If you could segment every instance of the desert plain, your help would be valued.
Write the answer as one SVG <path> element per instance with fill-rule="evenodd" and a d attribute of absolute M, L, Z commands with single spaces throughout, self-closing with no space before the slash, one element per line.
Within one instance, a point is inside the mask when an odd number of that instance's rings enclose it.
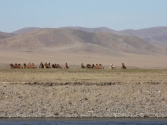
<path fill-rule="evenodd" d="M 124 70 L 118 69 L 110 70 L 112 69 L 82 69 L 78 68 L 68 69 L 14 69 L 0 68 L 0 117 L 167 117 L 167 76 L 167 69 L 128 69 Z"/>
<path fill-rule="evenodd" d="M 81 31 L 80 29 L 44 28 L 38 29 L 24 33 L 16 34 L 1 33 L 0 46 L 0 117 L 167 117 L 167 62 L 166 27 L 160 27 L 156 28 L 152 28 L 137 31 L 137 36 L 128 35 L 128 36 L 106 32 L 93 32 Z M 38 67 L 41 62 L 55 64 L 59 64 L 63 67 L 66 62 L 70 68 L 65 70 L 65 69 L 10 69 L 9 63 L 20 63 L 21 65 L 29 63 L 34 63 Z M 102 64 L 105 69 L 80 69 L 81 63 L 88 64 Z M 123 70 L 120 68 L 123 62 L 128 69 Z M 117 69 L 108 69 L 112 63 Z M 100 31 L 100 28 L 94 31 Z"/>

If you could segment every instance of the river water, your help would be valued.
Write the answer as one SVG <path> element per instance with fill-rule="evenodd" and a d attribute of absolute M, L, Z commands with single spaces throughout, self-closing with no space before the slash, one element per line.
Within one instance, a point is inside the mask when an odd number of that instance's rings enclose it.
<path fill-rule="evenodd" d="M 167 118 L 0 118 L 0 125 L 167 125 Z"/>

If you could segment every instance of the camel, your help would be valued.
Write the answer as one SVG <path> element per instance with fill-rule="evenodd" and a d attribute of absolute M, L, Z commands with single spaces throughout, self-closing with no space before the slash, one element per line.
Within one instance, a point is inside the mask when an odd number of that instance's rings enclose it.
<path fill-rule="evenodd" d="M 52 68 L 50 65 L 50 63 L 47 64 L 46 62 L 44 65 L 44 68 Z"/>
<path fill-rule="evenodd" d="M 62 67 L 58 64 L 57 63 L 56 68 L 58 68 L 62 69 Z"/>
<path fill-rule="evenodd" d="M 34 69 L 37 68 L 34 63 L 28 63 L 26 66 L 26 63 L 22 64 L 24 65 L 24 68 Z"/>
<path fill-rule="evenodd" d="M 24 67 L 22 66 L 19 64 L 15 63 L 15 65 L 14 66 L 11 62 L 10 66 L 12 69 L 15 68 L 22 69 Z"/>
<path fill-rule="evenodd" d="M 99 63 L 99 67 L 102 69 L 104 69 L 104 68 L 101 63 L 100 65 Z"/>
<path fill-rule="evenodd" d="M 56 64 L 52 64 L 52 68 L 56 68 Z"/>
<path fill-rule="evenodd" d="M 39 66 L 39 68 L 44 68 L 44 64 L 41 62 Z"/>
<path fill-rule="evenodd" d="M 92 68 L 97 69 L 104 69 L 104 68 L 100 63 L 99 65 L 97 64 Z"/>
<path fill-rule="evenodd" d="M 68 65 L 69 64 L 65 63 L 64 69 L 69 69 Z"/>
<path fill-rule="evenodd" d="M 54 63 L 56 64 L 52 64 L 52 68 L 58 68 L 62 69 L 62 67 L 58 64 Z"/>
<path fill-rule="evenodd" d="M 112 63 L 109 68 L 110 69 L 115 69 L 116 68 Z"/>
<path fill-rule="evenodd" d="M 94 64 L 90 65 L 92 64 L 88 64 L 87 63 L 86 68 L 93 68 L 94 66 Z"/>
<path fill-rule="evenodd" d="M 26 64 L 24 62 L 23 66 L 24 70 L 26 68 Z"/>
<path fill-rule="evenodd" d="M 11 63 L 10 65 L 11 69 L 15 68 L 13 64 Z"/>
<path fill-rule="evenodd" d="M 84 64 L 82 62 L 81 67 L 81 68 L 85 68 Z"/>
<path fill-rule="evenodd" d="M 123 62 L 122 65 L 121 69 L 126 69 L 126 67 Z"/>

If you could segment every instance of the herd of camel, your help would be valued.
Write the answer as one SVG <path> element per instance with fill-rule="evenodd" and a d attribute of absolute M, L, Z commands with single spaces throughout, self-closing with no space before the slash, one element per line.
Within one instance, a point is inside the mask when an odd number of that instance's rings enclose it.
<path fill-rule="evenodd" d="M 24 69 L 22 68 L 27 69 L 34 69 L 38 67 L 33 63 L 27 63 L 29 64 L 24 63 L 23 65 L 15 63 L 16 64 L 12 64 L 11 62 L 10 67 L 13 69 L 17 68 L 20 69 Z M 63 69 L 61 68 L 68 69 L 69 69 L 69 67 L 67 63 L 65 63 L 64 67 L 62 67 L 58 64 L 52 64 L 52 65 L 49 63 L 43 63 L 41 62 L 38 68 L 45 68 L 43 69 L 48 68 L 56 68 Z M 96 69 L 103 69 L 105 68 L 101 65 L 103 64 L 99 64 L 93 65 L 95 64 L 90 65 L 92 64 L 87 64 L 86 66 L 82 63 L 80 67 L 81 68 Z M 112 63 L 109 68 L 111 69 L 115 69 L 116 68 Z M 122 63 L 121 69 L 126 69 L 126 65 L 125 67 L 124 63 Z"/>

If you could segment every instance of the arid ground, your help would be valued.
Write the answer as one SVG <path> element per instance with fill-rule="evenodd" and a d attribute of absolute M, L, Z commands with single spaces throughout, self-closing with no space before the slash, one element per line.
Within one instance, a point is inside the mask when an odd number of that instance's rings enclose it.
<path fill-rule="evenodd" d="M 89 64 L 97 64 L 95 63 L 102 64 L 107 70 L 110 64 L 111 64 L 115 65 L 119 70 L 121 66 L 121 63 L 124 63 L 127 67 L 128 68 L 133 68 L 152 69 L 167 69 L 167 56 L 163 55 L 148 55 L 132 54 L 124 53 L 124 56 L 112 56 L 105 54 L 107 55 L 93 54 L 86 54 L 80 53 L 82 54 L 76 53 L 78 54 L 66 53 L 54 52 L 54 49 L 47 50 L 43 49 L 45 50 L 42 50 L 34 52 L 14 51 L 6 51 L 0 50 L 0 59 L 1 57 L 0 64 L 0 68 L 10 68 L 9 64 L 12 63 L 19 63 L 23 65 L 23 63 L 30 63 L 28 62 L 35 63 L 38 67 L 40 63 L 41 62 L 45 63 L 45 62 L 53 64 L 57 63 L 61 65 L 62 67 L 67 62 L 70 67 L 73 65 L 81 65 L 81 63 L 84 63 L 84 65 Z"/>
<path fill-rule="evenodd" d="M 112 70 L 106 69 L 102 70 L 90 69 L 79 69 L 75 68 L 67 70 L 53 69 L 8 69 L 4 68 L 0 70 L 0 117 L 167 117 L 167 69 L 130 69 L 124 70 L 118 69 Z"/>

